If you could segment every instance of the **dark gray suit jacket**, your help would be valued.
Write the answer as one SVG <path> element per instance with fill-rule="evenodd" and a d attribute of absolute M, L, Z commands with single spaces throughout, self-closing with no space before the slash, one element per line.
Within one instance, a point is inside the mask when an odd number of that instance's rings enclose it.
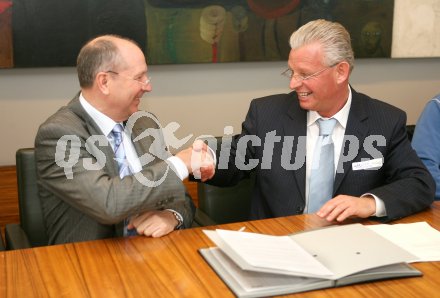
<path fill-rule="evenodd" d="M 335 177 L 333 197 L 339 194 L 359 196 L 365 193 L 371 193 L 384 200 L 387 216 L 384 221 L 395 220 L 428 207 L 434 199 L 435 184 L 431 176 L 412 148 L 406 134 L 406 114 L 397 108 L 352 90 L 352 100 L 344 140 L 350 139 L 352 142 L 345 142 L 341 155 L 348 156 L 349 145 L 354 146 L 353 137 L 359 141 L 359 150 L 355 151 L 350 160 L 342 163 L 340 158 L 338 167 L 342 170 Z M 232 140 L 228 169 L 216 169 L 216 174 L 208 183 L 221 186 L 233 185 L 250 174 L 250 170 L 239 170 L 235 159 L 248 163 L 251 158 L 259 163 L 255 169 L 256 181 L 252 196 L 251 219 L 257 219 L 284 216 L 304 213 L 305 205 L 306 165 L 301 160 L 305 161 L 307 126 L 307 111 L 300 108 L 296 92 L 275 95 L 253 100 L 245 120 L 242 125 L 242 133 Z M 352 170 L 353 163 L 374 159 L 383 156 L 383 166 L 376 170 Z M 261 140 L 261 144 L 248 142 L 244 150 L 237 150 L 240 138 L 254 134 Z M 371 142 L 371 136 L 379 136 L 384 142 Z M 224 159 L 217 149 L 218 166 Z M 286 166 L 286 159 L 293 165 L 303 165 L 298 168 Z M 268 141 L 270 134 L 273 142 Z M 291 151 L 285 149 L 290 147 Z"/>
<path fill-rule="evenodd" d="M 182 182 L 164 160 L 170 155 L 165 149 L 164 141 L 161 130 L 155 122 L 147 117 L 142 117 L 137 120 L 132 130 L 132 141 L 147 129 L 156 129 L 156 138 L 150 135 L 133 143 L 140 158 L 146 153 L 155 153 L 154 160 L 142 166 L 142 170 L 139 174 L 151 181 L 158 181 L 165 177 L 160 186 L 148 187 L 141 183 L 133 176 L 127 176 L 120 180 L 118 174 L 118 167 L 111 145 L 107 142 L 101 143 L 95 142 L 86 148 L 86 141 L 91 135 L 105 138 L 97 125 L 82 108 L 77 95 L 67 106 L 63 107 L 45 121 L 39 128 L 35 142 L 38 184 L 50 244 L 90 240 L 113 237 L 122 235 L 122 221 L 129 216 L 149 210 L 174 209 L 183 216 L 185 227 L 190 227 L 193 219 L 194 205 L 185 192 L 185 188 Z M 90 164 L 98 165 L 97 160 L 101 162 L 101 169 L 90 170 Z M 64 138 L 78 141 L 64 143 L 60 141 Z M 70 174 L 73 179 L 68 179 Z M 71 165 L 71 171 L 67 170 Z"/>

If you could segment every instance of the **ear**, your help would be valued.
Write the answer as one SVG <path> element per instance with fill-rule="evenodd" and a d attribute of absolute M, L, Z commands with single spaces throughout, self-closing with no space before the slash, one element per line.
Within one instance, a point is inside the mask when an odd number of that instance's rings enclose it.
<path fill-rule="evenodd" d="M 340 62 L 338 65 L 334 66 L 336 67 L 337 83 L 343 83 L 347 81 L 348 81 L 349 76 L 350 72 L 350 66 L 346 61 L 342 61 L 344 62 Z"/>
<path fill-rule="evenodd" d="M 102 93 L 108 95 L 109 93 L 109 85 L 110 81 L 109 80 L 109 74 L 105 72 L 100 72 L 96 75 L 95 82 L 95 83 L 99 89 Z"/>

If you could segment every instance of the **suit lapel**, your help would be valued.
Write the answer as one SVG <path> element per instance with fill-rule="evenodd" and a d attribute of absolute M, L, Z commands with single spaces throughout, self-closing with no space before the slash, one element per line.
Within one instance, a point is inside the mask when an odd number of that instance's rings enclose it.
<path fill-rule="evenodd" d="M 84 123 L 90 135 L 90 136 L 97 135 L 103 135 L 103 133 L 96 123 L 88 114 L 84 109 L 81 104 L 79 100 L 79 92 L 76 97 L 68 104 L 68 108 L 70 108 Z M 106 146 L 100 146 L 99 144 L 99 149 L 105 154 L 106 158 L 105 167 L 111 176 L 117 176 L 119 175 L 117 163 L 114 158 L 114 153 L 112 148 L 110 144 Z"/>
<path fill-rule="evenodd" d="M 293 142 L 292 155 L 292 159 L 298 158 L 297 153 L 306 155 L 306 142 L 299 143 L 299 137 L 307 137 L 307 111 L 300 108 L 297 97 L 296 93 L 292 92 L 289 97 L 289 103 L 287 109 L 286 117 L 283 118 L 283 124 L 284 136 L 294 136 L 295 138 Z M 291 171 L 297 184 L 297 187 L 300 191 L 303 202 L 305 202 L 305 179 L 306 175 L 305 156 L 304 157 L 304 165 L 297 170 Z M 297 148 L 299 144 L 301 148 Z"/>
<path fill-rule="evenodd" d="M 149 148 L 151 144 L 150 137 L 151 136 L 146 136 L 141 139 L 136 141 L 137 142 L 133 141 L 143 132 L 141 128 L 136 122 L 134 126 L 133 127 L 131 135 L 131 139 L 137 154 L 141 161 L 141 158 L 142 160 L 142 155 L 149 151 L 144 148 Z M 142 166 L 143 168 L 143 166 L 142 162 L 141 162 Z"/>
<path fill-rule="evenodd" d="M 131 132 L 131 138 L 134 145 L 136 151 L 143 167 L 148 165 L 155 160 L 166 160 L 170 155 L 169 151 L 164 141 L 160 125 L 154 115 L 148 116 L 143 116 L 135 122 Z M 139 137 L 135 142 L 134 140 Z"/>
<path fill-rule="evenodd" d="M 363 145 L 360 141 L 365 139 L 369 132 L 369 128 L 365 123 L 365 121 L 368 117 L 367 110 L 360 96 L 357 92 L 352 89 L 352 101 L 346 127 L 343 145 L 338 163 L 338 169 L 343 168 L 343 172 L 338 170 L 335 176 L 334 187 L 334 194 L 338 192 L 338 189 L 345 178 L 347 176 L 348 172 L 352 171 L 352 161 L 356 159 Z M 342 164 L 341 158 L 343 155 L 347 156 L 350 145 L 350 138 L 357 138 L 359 147 L 354 157 L 347 161 Z"/>

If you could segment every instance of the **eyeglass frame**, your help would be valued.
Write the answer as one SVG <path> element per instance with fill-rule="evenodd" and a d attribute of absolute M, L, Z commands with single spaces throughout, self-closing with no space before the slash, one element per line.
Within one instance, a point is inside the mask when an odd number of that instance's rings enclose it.
<path fill-rule="evenodd" d="M 339 64 L 339 62 L 338 62 L 326 67 L 325 67 L 321 69 L 316 72 L 306 76 L 299 75 L 295 75 L 293 70 L 290 68 L 288 68 L 280 74 L 283 76 L 290 79 L 290 80 L 294 78 L 297 81 L 301 82 L 316 77 L 320 74 L 326 70 L 331 68 Z M 289 75 L 289 72 L 291 72 L 291 75 Z"/>
<path fill-rule="evenodd" d="M 124 75 L 123 75 L 118 72 L 112 70 L 108 70 L 104 72 L 107 73 L 109 73 L 121 76 L 122 77 L 133 80 L 141 84 L 141 85 L 146 87 L 147 86 L 151 83 L 151 77 L 147 76 L 145 77 L 147 78 L 146 81 L 142 81 L 139 79 L 134 78 Z"/>

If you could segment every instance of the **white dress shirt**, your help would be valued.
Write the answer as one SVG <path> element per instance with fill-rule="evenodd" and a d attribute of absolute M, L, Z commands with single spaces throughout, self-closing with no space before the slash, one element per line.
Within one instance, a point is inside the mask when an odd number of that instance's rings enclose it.
<path fill-rule="evenodd" d="M 309 191 L 311 171 L 311 167 L 313 159 L 314 149 L 319 136 L 319 127 L 317 120 L 321 118 L 326 120 L 330 118 L 323 118 L 315 111 L 309 111 L 307 115 L 307 135 L 306 148 L 307 152 L 306 159 L 306 211 L 309 198 Z M 335 174 L 337 169 L 339 159 L 341 152 L 347 123 L 352 100 L 352 94 L 350 86 L 349 88 L 349 94 L 347 102 L 341 110 L 333 116 L 331 118 L 338 120 L 333 131 L 332 136 L 334 147 Z M 360 197 L 369 195 L 373 196 L 376 202 L 376 209 L 375 216 L 386 216 L 385 206 L 382 200 L 373 194 L 365 193 Z"/>

